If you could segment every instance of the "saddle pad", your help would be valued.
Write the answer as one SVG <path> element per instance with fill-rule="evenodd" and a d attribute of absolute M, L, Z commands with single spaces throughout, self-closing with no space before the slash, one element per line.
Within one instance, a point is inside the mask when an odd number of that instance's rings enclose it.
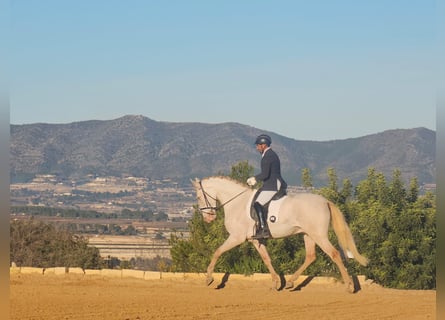
<path fill-rule="evenodd" d="M 287 196 L 288 195 L 286 195 L 277 200 L 273 200 L 269 203 L 267 213 L 267 223 L 273 223 L 277 221 L 279 216 L 279 210 L 283 201 Z M 247 203 L 247 209 L 246 207 L 247 212 L 249 212 L 252 219 L 256 221 L 257 221 L 257 217 L 252 202 L 255 195 L 254 193 Z"/>
<path fill-rule="evenodd" d="M 269 224 L 272 223 L 277 222 L 279 219 L 279 214 L 280 208 L 283 202 L 283 200 L 288 196 L 284 196 L 277 200 L 274 200 L 270 202 L 267 216 L 267 221 Z"/>

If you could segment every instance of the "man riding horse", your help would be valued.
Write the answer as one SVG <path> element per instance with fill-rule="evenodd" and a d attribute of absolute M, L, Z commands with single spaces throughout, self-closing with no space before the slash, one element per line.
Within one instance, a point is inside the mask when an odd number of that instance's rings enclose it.
<path fill-rule="evenodd" d="M 267 220 L 266 214 L 264 206 L 276 195 L 279 190 L 286 190 L 287 185 L 281 175 L 280 160 L 277 154 L 272 150 L 270 146 L 272 142 L 271 137 L 265 134 L 261 134 L 256 139 L 255 143 L 257 151 L 262 155 L 261 162 L 261 172 L 253 177 L 248 178 L 247 183 L 250 186 L 254 186 L 258 181 L 262 181 L 263 184 L 259 191 L 257 199 L 255 200 L 254 207 L 259 222 L 256 233 L 253 237 L 255 239 L 262 239 L 270 237 L 270 233 L 266 222 Z"/>

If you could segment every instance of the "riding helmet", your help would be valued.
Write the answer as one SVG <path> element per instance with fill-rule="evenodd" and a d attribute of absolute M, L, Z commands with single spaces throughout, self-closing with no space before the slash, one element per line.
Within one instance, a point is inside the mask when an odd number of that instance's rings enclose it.
<path fill-rule="evenodd" d="M 265 145 L 270 146 L 272 142 L 271 137 L 265 134 L 260 134 L 256 139 L 255 143 L 256 145 L 261 144 L 267 144 Z"/>

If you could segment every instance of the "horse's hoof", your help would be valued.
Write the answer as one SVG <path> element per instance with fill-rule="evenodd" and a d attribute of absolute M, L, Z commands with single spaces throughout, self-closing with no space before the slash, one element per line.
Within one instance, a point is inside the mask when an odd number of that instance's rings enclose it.
<path fill-rule="evenodd" d="M 214 279 L 213 277 L 208 277 L 207 276 L 206 281 L 207 286 L 211 285 L 213 283 Z"/>
<path fill-rule="evenodd" d="M 351 281 L 349 284 L 348 282 L 347 289 L 346 288 L 347 292 L 351 293 L 355 293 L 355 288 L 353 283 Z"/>
<path fill-rule="evenodd" d="M 275 286 L 275 290 L 279 291 L 281 288 L 281 281 L 274 281 Z"/>
<path fill-rule="evenodd" d="M 285 289 L 292 289 L 294 287 L 294 283 L 290 281 L 287 281 L 285 287 Z"/>

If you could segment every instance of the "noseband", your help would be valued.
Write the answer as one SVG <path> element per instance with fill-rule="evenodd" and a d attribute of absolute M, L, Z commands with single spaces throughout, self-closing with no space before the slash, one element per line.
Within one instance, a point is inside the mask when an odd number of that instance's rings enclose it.
<path fill-rule="evenodd" d="M 206 192 L 203 187 L 202 182 L 203 181 L 199 181 L 199 183 L 201 190 L 203 194 L 206 205 L 205 207 L 200 207 L 199 210 L 203 213 L 210 215 L 216 215 L 216 211 L 221 208 L 222 208 L 228 203 L 235 199 L 248 190 L 248 189 L 245 190 L 239 193 L 227 201 L 222 204 L 218 206 L 211 206 L 211 204 L 208 198 L 210 198 L 215 201 L 216 204 L 217 199 Z M 209 212 L 204 210 L 210 210 L 208 209 L 213 210 Z"/>

